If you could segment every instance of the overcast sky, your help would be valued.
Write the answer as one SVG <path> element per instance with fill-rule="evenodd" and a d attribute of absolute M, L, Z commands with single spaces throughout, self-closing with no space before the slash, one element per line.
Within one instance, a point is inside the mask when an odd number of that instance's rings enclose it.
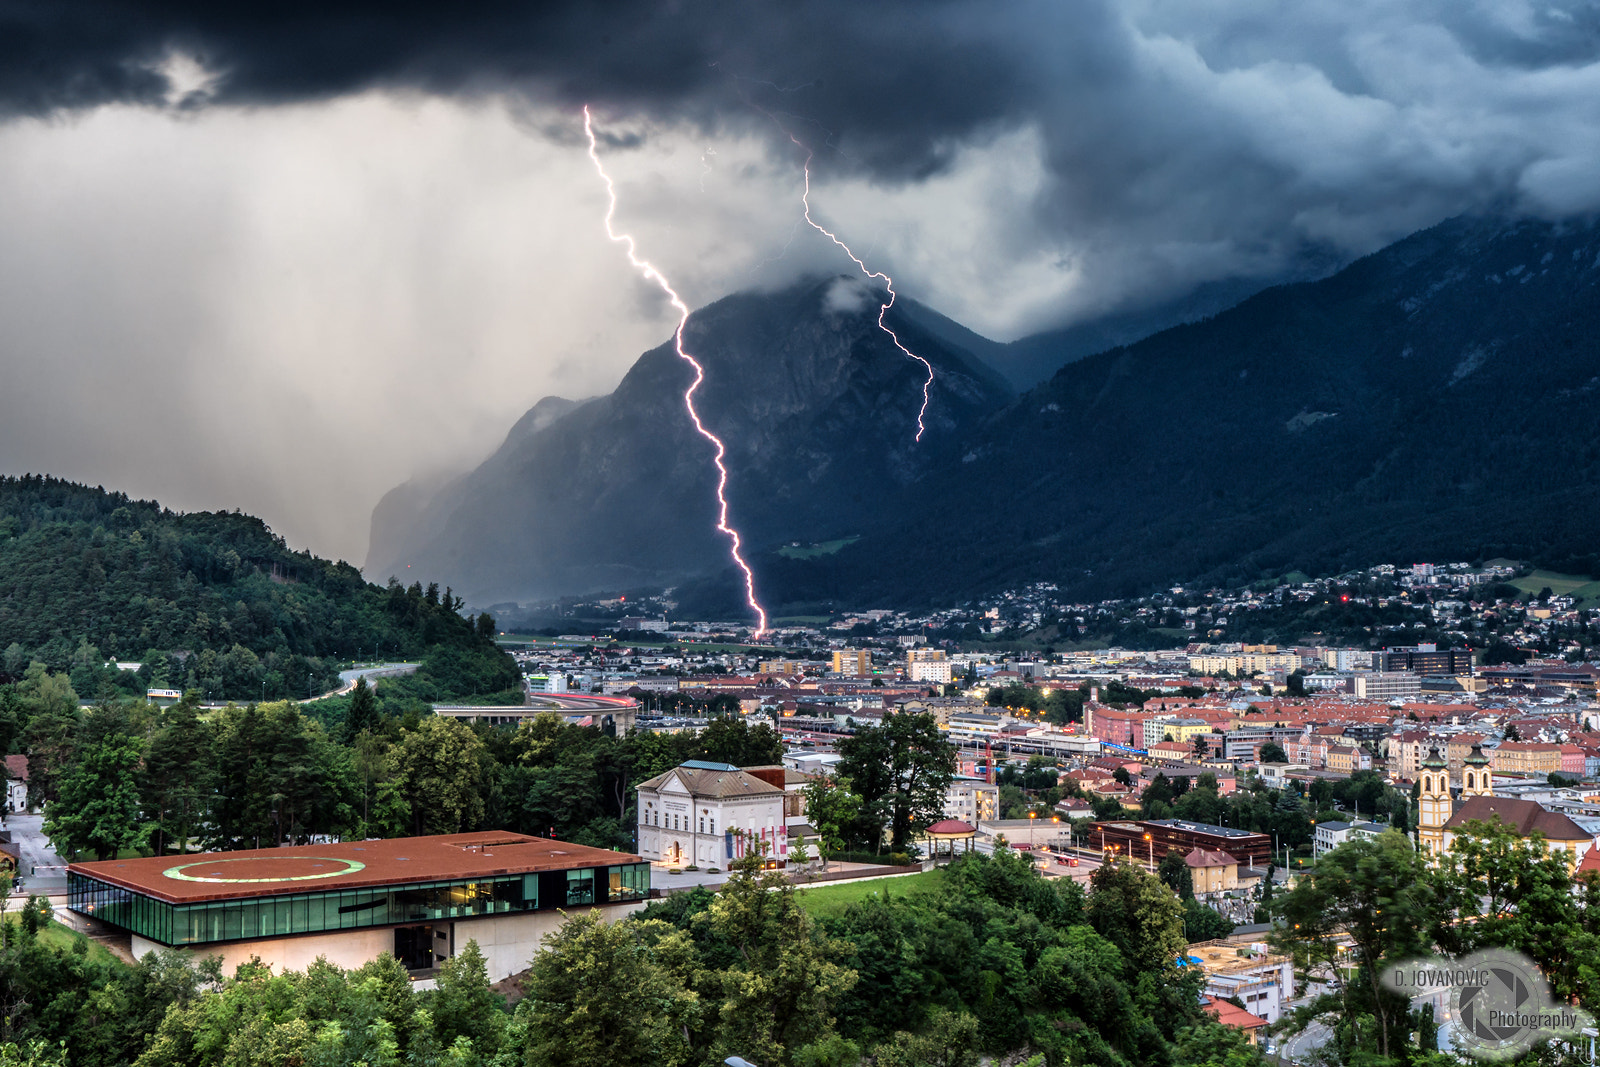
<path fill-rule="evenodd" d="M 850 264 L 800 223 L 800 153 L 780 126 L 816 149 L 813 210 L 906 293 L 998 340 L 1158 301 L 1212 279 L 1285 277 L 1306 261 L 1347 260 L 1463 210 L 1580 214 L 1600 207 L 1600 16 L 1594 3 L 1440 2 L 974 2 L 477 3 L 8 0 L 0 5 L 0 472 L 48 472 L 191 508 L 241 509 L 261 515 L 294 545 L 360 563 L 372 504 L 399 481 L 480 460 L 539 397 L 607 392 L 641 351 L 667 338 L 673 319 L 600 231 L 604 196 L 582 148 L 580 106 L 593 104 L 622 201 L 618 218 L 693 303 Z"/>

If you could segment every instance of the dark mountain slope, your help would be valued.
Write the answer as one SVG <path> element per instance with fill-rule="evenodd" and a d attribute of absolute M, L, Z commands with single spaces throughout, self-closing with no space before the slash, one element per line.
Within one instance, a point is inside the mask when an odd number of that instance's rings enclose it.
<path fill-rule="evenodd" d="M 845 279 L 812 280 L 777 294 L 736 294 L 694 313 L 685 339 L 708 373 L 696 400 L 707 425 L 727 442 L 732 516 L 754 550 L 841 537 L 881 526 L 900 509 L 905 491 L 955 464 L 977 422 L 1011 399 L 1003 380 L 970 353 L 943 343 L 902 317 L 893 320 L 910 347 L 932 361 L 937 371 L 923 442 L 913 441 L 923 368 L 899 352 L 876 325 L 876 295 Z M 438 495 L 403 530 L 375 533 L 374 544 L 392 546 L 389 556 L 369 558 L 367 572 L 380 579 L 410 563 L 446 577 L 478 602 L 674 582 L 727 567 L 726 542 L 713 531 L 715 504 L 711 446 L 694 432 L 681 401 L 691 373 L 668 344 L 644 354 L 611 395 L 592 401 L 530 433 L 515 434 L 482 466 Z"/>
<path fill-rule="evenodd" d="M 83 697 L 97 698 L 105 658 L 142 660 L 147 666 L 138 679 L 118 679 L 141 694 L 146 683 L 196 689 L 213 698 L 250 699 L 300 697 L 336 687 L 339 661 L 362 657 L 421 657 L 435 687 L 455 696 L 515 690 L 519 680 L 514 663 L 436 590 L 367 585 L 353 567 L 293 551 L 260 520 L 242 513 L 173 513 L 155 503 L 43 476 L 0 477 L 0 644 L 7 670 L 14 672 L 34 658 L 57 670 L 70 669 Z"/>
<path fill-rule="evenodd" d="M 1213 318 L 1071 364 L 987 422 L 942 486 L 960 491 L 961 509 L 924 510 L 814 566 L 764 560 L 768 586 L 779 596 L 800 600 L 849 590 L 854 600 L 960 595 L 1023 581 L 1049 580 L 1091 596 L 1211 577 L 1252 578 L 1293 568 L 1316 571 L 1403 558 L 1528 556 L 1593 569 L 1600 509 L 1600 234 L 1592 226 L 1459 219 L 1415 235 L 1322 281 L 1273 289 Z"/>

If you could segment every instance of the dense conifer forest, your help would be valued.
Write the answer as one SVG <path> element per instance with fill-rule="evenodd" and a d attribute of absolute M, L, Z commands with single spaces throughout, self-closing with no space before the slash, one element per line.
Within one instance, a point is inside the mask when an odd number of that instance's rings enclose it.
<path fill-rule="evenodd" d="M 175 513 L 153 502 L 44 476 L 0 477 L 0 670 L 15 678 L 33 661 L 69 675 L 78 694 L 91 700 L 113 691 L 142 694 L 146 686 L 199 690 L 209 700 L 301 699 L 336 687 L 339 664 L 361 660 L 420 659 L 424 664 L 413 687 L 423 700 L 477 696 L 521 702 L 516 665 L 493 644 L 493 619 L 462 617 L 460 598 L 434 585 L 369 584 L 353 566 L 292 550 L 259 519 L 236 512 Z M 114 661 L 141 663 L 137 673 L 105 669 Z"/>

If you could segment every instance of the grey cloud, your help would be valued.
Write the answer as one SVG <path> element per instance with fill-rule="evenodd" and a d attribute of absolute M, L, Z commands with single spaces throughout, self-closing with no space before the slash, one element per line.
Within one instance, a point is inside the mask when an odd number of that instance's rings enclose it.
<path fill-rule="evenodd" d="M 817 151 L 818 210 L 914 297 L 1001 337 L 1160 303 L 1210 283 L 1275 281 L 1321 271 L 1455 213 L 1484 209 L 1582 213 L 1600 208 L 1600 11 L 1595 4 L 1494 0 L 1306 0 L 1279 6 L 1252 0 L 834 0 L 584 3 L 139 0 L 0 0 L 0 192 L 0 463 L 111 482 L 185 506 L 251 506 L 279 524 L 298 509 L 298 542 L 359 557 L 365 506 L 435 451 L 457 458 L 482 453 L 541 392 L 600 393 L 669 326 L 656 291 L 619 269 L 617 251 L 595 241 L 597 195 L 573 112 L 594 103 L 610 159 L 642 161 L 622 210 L 695 303 L 799 272 L 848 266 L 795 223 L 798 153 L 776 129 L 773 116 Z M 676 168 L 696 146 L 716 146 L 719 184 L 697 189 Z M 216 77 L 205 92 L 168 80 L 174 55 L 190 56 Z M 427 440 L 391 426 L 437 397 L 439 415 Z M 85 151 L 123 129 L 131 144 L 61 167 L 62 143 Z M 398 111 L 442 96 L 458 111 L 415 127 Z M 189 124 L 188 137 L 161 135 L 108 103 Z M 261 473 L 290 441 L 304 470 Z M 511 135 L 481 113 L 509 106 L 524 126 Z M 333 415 L 342 390 L 363 398 Z M 41 397 L 94 397 L 52 408 Z"/>

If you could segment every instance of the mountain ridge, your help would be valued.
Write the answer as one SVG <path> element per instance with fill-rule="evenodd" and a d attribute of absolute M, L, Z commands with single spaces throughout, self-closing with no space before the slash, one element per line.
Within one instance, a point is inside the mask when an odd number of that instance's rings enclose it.
<path fill-rule="evenodd" d="M 907 344 L 936 366 L 923 442 L 914 440 L 924 374 L 877 326 L 876 293 L 847 278 L 810 279 L 778 293 L 735 294 L 694 312 L 685 330 L 686 345 L 707 368 L 696 402 L 706 423 L 726 441 L 732 519 L 752 546 L 823 539 L 880 523 L 901 492 L 944 461 L 953 441 L 1012 394 L 1001 376 L 970 353 L 941 343 L 909 322 L 895 320 Z M 369 558 L 368 572 L 380 576 L 417 559 L 483 602 L 547 596 L 584 583 L 596 588 L 676 583 L 727 565 L 727 543 L 712 528 L 717 513 L 710 446 L 695 433 L 682 408 L 691 373 L 668 342 L 643 354 L 613 391 L 507 443 L 447 493 L 436 496 L 418 527 L 427 537 L 376 542 L 401 545 L 389 558 Z"/>
<path fill-rule="evenodd" d="M 908 308 L 890 321 L 938 366 L 931 432 L 922 447 L 909 443 L 921 376 L 874 328 L 871 301 L 843 319 L 830 311 L 840 279 L 816 280 L 780 294 L 736 294 L 695 313 L 688 335 L 709 361 L 702 408 L 730 446 L 730 501 L 765 595 L 774 605 L 918 603 L 956 599 L 1039 580 L 1093 596 L 1145 591 L 1175 582 L 1249 580 L 1294 569 L 1313 572 L 1421 555 L 1568 560 L 1568 569 L 1600 569 L 1585 532 L 1600 514 L 1590 483 L 1600 476 L 1600 425 L 1588 400 L 1600 387 L 1600 356 L 1592 339 L 1600 322 L 1600 242 L 1592 223 L 1461 217 L 1417 233 L 1319 280 L 1272 287 L 1218 313 L 1070 362 L 1021 395 L 1008 390 L 981 343 Z M 615 391 L 536 433 L 540 463 L 582 476 L 531 482 L 542 500 L 569 508 L 576 522 L 486 508 L 487 496 L 514 497 L 530 468 L 504 450 L 478 471 L 471 506 L 433 504 L 438 538 L 419 557 L 475 596 L 503 600 L 653 585 L 728 586 L 726 543 L 705 536 L 712 507 L 705 454 L 682 434 L 682 375 L 668 345 L 644 354 Z M 496 568 L 519 552 L 547 553 L 541 580 L 494 589 Z M 858 538 L 826 557 L 778 553 L 782 545 Z M 460 534 L 475 524 L 503 531 L 498 546 Z M 595 530 L 626 519 L 644 526 L 630 538 Z M 671 430 L 646 444 L 650 427 Z"/>

